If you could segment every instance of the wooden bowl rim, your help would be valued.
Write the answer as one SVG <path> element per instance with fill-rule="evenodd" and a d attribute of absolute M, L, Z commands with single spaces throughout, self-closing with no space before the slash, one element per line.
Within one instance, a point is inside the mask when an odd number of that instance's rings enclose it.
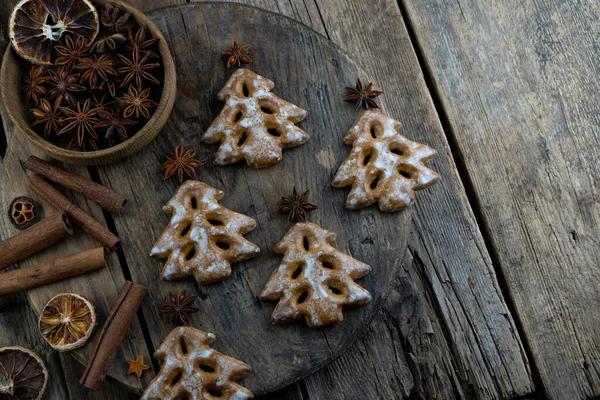
<path fill-rule="evenodd" d="M 159 102 L 152 116 L 134 136 L 115 146 L 105 149 L 93 151 L 75 151 L 57 146 L 47 141 L 33 131 L 29 124 L 22 124 L 16 120 L 12 107 L 5 101 L 7 111 L 13 121 L 18 126 L 19 130 L 23 131 L 32 142 L 41 149 L 50 154 L 75 160 L 85 160 L 90 161 L 119 153 L 127 148 L 131 147 L 150 133 L 152 127 L 166 110 L 172 92 L 171 87 L 176 84 L 176 78 L 174 61 L 168 45 L 158 26 L 142 11 L 120 0 L 98 0 L 105 4 L 116 4 L 129 12 L 140 25 L 148 29 L 154 37 L 159 38 L 159 50 L 163 63 L 164 77 L 163 88 Z M 12 56 L 18 61 L 28 61 L 21 58 L 9 43 L 3 57 L 0 75 L 0 86 L 2 93 L 6 93 L 6 68 L 7 62 Z"/>

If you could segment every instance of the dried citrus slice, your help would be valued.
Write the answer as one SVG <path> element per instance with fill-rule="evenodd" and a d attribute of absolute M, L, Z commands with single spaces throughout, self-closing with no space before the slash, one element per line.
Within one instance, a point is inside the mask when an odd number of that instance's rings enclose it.
<path fill-rule="evenodd" d="M 22 347 L 16 346 L 0 347 L 0 399 L 27 399 L 36 400 L 41 399 L 45 391 L 48 377 L 48 371 L 42 359 L 32 351 Z"/>
<path fill-rule="evenodd" d="M 75 37 L 83 37 L 87 46 L 92 43 L 99 31 L 99 19 L 97 11 L 89 0 L 21 0 L 14 8 L 10 18 L 9 29 L 9 34 L 13 47 L 20 56 L 33 63 L 47 65 L 52 63 L 55 56 L 54 45 L 58 42 L 67 34 L 71 34 Z"/>
<path fill-rule="evenodd" d="M 96 324 L 96 314 L 94 308 L 90 302 L 77 294 L 65 293 L 57 295 L 50 300 L 44 308 L 39 323 L 40 331 L 45 340 L 55 349 L 59 351 L 69 351 L 83 346 L 90 336 Z"/>

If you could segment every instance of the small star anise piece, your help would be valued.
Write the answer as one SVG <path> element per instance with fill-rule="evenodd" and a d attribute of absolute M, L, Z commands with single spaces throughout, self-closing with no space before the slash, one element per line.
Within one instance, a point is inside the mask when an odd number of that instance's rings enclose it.
<path fill-rule="evenodd" d="M 124 48 L 132 54 L 139 52 L 140 54 L 147 55 L 151 58 L 160 58 L 160 54 L 155 51 L 151 48 L 158 42 L 158 38 L 150 38 L 143 26 L 136 31 L 135 36 L 131 30 L 128 33 L 128 39 L 129 43 Z"/>
<path fill-rule="evenodd" d="M 117 70 L 120 74 L 126 75 L 119 87 L 124 87 L 134 80 L 134 78 L 138 89 L 142 89 L 144 79 L 159 85 L 160 83 L 148 70 L 156 68 L 161 65 L 158 63 L 148 63 L 149 54 L 145 54 L 142 58 L 139 51 L 134 51 L 131 60 L 128 58 L 120 54 L 118 56 L 121 61 L 123 66 Z"/>
<path fill-rule="evenodd" d="M 31 101 L 36 104 L 39 104 L 40 96 L 46 94 L 47 90 L 44 85 L 50 78 L 46 75 L 46 71 L 43 66 L 31 67 L 28 75 L 24 79 L 25 82 L 24 89 L 27 101 Z"/>
<path fill-rule="evenodd" d="M 240 47 L 236 41 L 232 41 L 232 48 L 230 49 L 223 50 L 222 54 L 228 56 L 227 68 L 236 64 L 240 67 L 242 62 L 248 64 L 252 62 L 251 57 L 250 59 L 249 52 L 250 46 L 247 44 L 241 46 Z"/>
<path fill-rule="evenodd" d="M 126 36 L 121 33 L 112 33 L 112 34 L 98 38 L 92 46 L 92 50 L 96 53 L 105 53 L 109 51 L 116 51 L 118 47 L 124 44 L 127 40 Z"/>
<path fill-rule="evenodd" d="M 64 117 L 61 111 L 62 96 L 59 96 L 52 105 L 47 99 L 41 99 L 37 107 L 30 110 L 35 119 L 31 126 L 34 127 L 38 125 L 44 124 L 44 129 L 43 134 L 45 139 L 47 139 L 53 134 L 59 134 L 61 127 L 64 123 Z"/>
<path fill-rule="evenodd" d="M 115 134 L 122 142 L 128 138 L 127 131 L 127 127 L 136 124 L 137 122 L 133 120 L 122 117 L 118 107 L 110 111 L 106 110 L 99 110 L 98 115 L 101 120 L 95 124 L 95 129 L 107 129 L 105 138 L 111 141 L 115 139 Z"/>
<path fill-rule="evenodd" d="M 373 108 L 379 108 L 378 105 L 374 99 L 383 93 L 382 91 L 374 90 L 372 89 L 373 83 L 371 82 L 364 86 L 364 88 L 360 78 L 357 78 L 356 83 L 356 87 L 348 87 L 344 88 L 350 93 L 343 100 L 349 102 L 356 103 L 356 111 L 363 105 L 366 109 Z"/>
<path fill-rule="evenodd" d="M 65 65 L 68 69 L 72 69 L 73 67 L 79 60 L 87 55 L 90 49 L 85 43 L 85 40 L 83 36 L 79 36 L 76 40 L 73 40 L 71 36 L 66 36 L 64 44 L 55 46 L 55 49 L 59 56 L 54 63 L 60 65 Z"/>
<path fill-rule="evenodd" d="M 187 151 L 186 152 L 180 143 L 173 152 L 169 152 L 165 154 L 167 159 L 160 169 L 165 172 L 164 180 L 168 180 L 176 174 L 180 182 L 183 182 L 184 174 L 195 180 L 196 176 L 195 169 L 205 165 L 194 158 L 196 151 L 192 149 Z"/>
<path fill-rule="evenodd" d="M 306 222 L 306 213 L 317 209 L 317 206 L 307 201 L 310 194 L 309 189 L 300 195 L 297 194 L 295 186 L 291 198 L 283 196 L 281 197 L 282 207 L 276 211 L 280 214 L 288 213 L 288 220 L 289 224 L 293 224 L 295 222 Z"/>
<path fill-rule="evenodd" d="M 82 82 L 88 81 L 90 88 L 97 88 L 99 83 L 100 79 L 105 82 L 109 82 L 108 74 L 113 75 L 118 75 L 114 68 L 115 64 L 106 53 L 99 56 L 92 54 L 87 57 L 83 58 L 75 68 L 78 70 L 83 71 L 81 77 Z"/>
<path fill-rule="evenodd" d="M 110 4 L 106 4 L 106 8 L 103 9 L 100 13 L 100 20 L 102 24 L 108 31 L 113 33 L 124 32 L 131 28 L 134 24 L 129 20 L 131 15 L 127 12 L 123 12 L 118 6 L 114 6 Z"/>
<path fill-rule="evenodd" d="M 108 94 L 104 93 L 101 97 L 99 97 L 95 94 L 93 94 L 91 100 L 91 104 L 93 107 L 99 111 L 101 110 L 105 110 L 110 107 L 114 104 L 114 101 L 112 100 Z"/>
<path fill-rule="evenodd" d="M 96 141 L 98 140 L 98 136 L 94 128 L 98 121 L 96 108 L 92 108 L 90 99 L 88 99 L 82 104 L 79 100 L 73 108 L 60 107 L 60 110 L 67 116 L 64 120 L 65 125 L 62 130 L 57 133 L 60 135 L 76 130 L 76 136 L 71 142 L 69 146 L 70 147 L 78 146 L 85 149 L 87 142 L 93 149 L 97 149 Z"/>
<path fill-rule="evenodd" d="M 181 324 L 189 325 L 189 319 L 188 314 L 194 313 L 200 310 L 198 308 L 191 306 L 197 296 L 186 296 L 186 290 L 183 290 L 176 296 L 169 292 L 168 300 L 169 304 L 164 305 L 159 308 L 160 312 L 168 313 L 164 324 L 175 321 L 177 325 Z"/>
<path fill-rule="evenodd" d="M 70 74 L 64 66 L 62 66 L 56 71 L 50 70 L 50 79 L 48 84 L 51 88 L 48 93 L 48 98 L 51 99 L 61 96 L 68 99 L 71 104 L 75 104 L 76 101 L 74 95 L 70 92 L 79 92 L 87 90 L 84 86 L 77 84 L 80 74 Z"/>
<path fill-rule="evenodd" d="M 127 92 L 123 96 L 116 99 L 119 105 L 124 106 L 123 113 L 124 117 L 127 118 L 134 116 L 138 119 L 141 114 L 146 119 L 150 119 L 150 113 L 149 109 L 158 106 L 158 104 L 149 98 L 150 94 L 150 90 L 149 88 L 142 91 L 137 90 L 134 85 L 130 85 Z"/>

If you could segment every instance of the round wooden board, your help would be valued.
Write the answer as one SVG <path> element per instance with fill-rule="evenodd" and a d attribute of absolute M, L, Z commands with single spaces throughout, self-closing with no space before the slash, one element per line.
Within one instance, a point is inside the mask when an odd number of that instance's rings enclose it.
<path fill-rule="evenodd" d="M 200 3 L 155 10 L 148 15 L 162 31 L 172 51 L 177 71 L 177 96 L 172 116 L 155 141 L 140 153 L 120 163 L 98 168 L 101 180 L 129 198 L 124 216 L 114 218 L 115 227 L 122 241 L 124 251 L 119 258 L 126 277 L 147 287 L 149 292 L 143 304 L 141 326 L 156 349 L 174 326 L 164 324 L 165 315 L 157 309 L 167 301 L 168 293 L 184 290 L 200 296 L 195 305 L 201 310 L 191 316 L 191 326 L 216 334 L 215 349 L 250 364 L 254 372 L 240 383 L 258 395 L 283 387 L 317 370 L 342 353 L 357 339 L 379 309 L 405 252 L 410 221 L 410 212 L 384 214 L 376 206 L 356 211 L 347 210 L 344 205 L 349 189 L 331 188 L 332 177 L 352 149 L 341 140 L 358 115 L 353 105 L 342 101 L 346 86 L 353 84 L 357 76 L 369 78 L 349 57 L 327 39 L 298 22 L 256 8 L 235 4 Z M 310 330 L 304 321 L 286 325 L 273 325 L 269 320 L 275 304 L 257 299 L 268 278 L 282 259 L 272 249 L 290 228 L 285 216 L 275 214 L 282 195 L 291 195 L 293 185 L 300 190 L 311 189 L 311 201 L 320 207 L 309 215 L 309 220 L 337 234 L 336 247 L 373 266 L 372 272 L 357 282 L 372 294 L 373 300 L 368 305 L 344 311 L 344 321 L 334 327 Z M 256 219 L 258 227 L 245 237 L 261 248 L 261 253 L 252 260 L 234 265 L 232 276 L 221 283 L 198 286 L 193 279 L 168 283 L 160 279 L 163 262 L 148 257 L 151 247 L 171 218 L 160 210 L 179 186 L 177 180 L 163 181 L 159 167 L 165 160 L 164 154 L 179 144 L 198 151 L 197 157 L 207 165 L 197 171 L 197 179 L 226 192 L 221 205 Z M 249 68 L 275 82 L 274 94 L 307 110 L 310 117 L 298 125 L 312 137 L 304 145 L 284 152 L 283 160 L 274 166 L 259 170 L 251 169 L 243 163 L 225 167 L 212 166 L 212 160 L 218 146 L 201 143 L 200 137 L 224 105 L 215 96 L 235 69 L 227 69 L 221 51 L 230 47 L 232 40 L 251 45 L 252 63 Z M 125 358 L 119 354 L 109 374 L 135 391 L 140 390 L 124 372 Z M 109 279 L 86 278 L 86 288 L 95 286 L 102 293 Z M 115 256 L 108 258 L 111 275 L 120 277 Z M 84 363 L 90 351 L 84 349 L 73 352 Z M 102 303 L 100 309 L 109 309 L 111 301 L 94 299 Z M 41 303 L 33 293 L 33 303 L 38 310 Z M 146 382 L 154 375 L 149 370 L 142 379 Z M 42 293 L 51 292 L 54 285 L 48 285 Z M 127 343 L 140 341 L 128 336 Z"/>

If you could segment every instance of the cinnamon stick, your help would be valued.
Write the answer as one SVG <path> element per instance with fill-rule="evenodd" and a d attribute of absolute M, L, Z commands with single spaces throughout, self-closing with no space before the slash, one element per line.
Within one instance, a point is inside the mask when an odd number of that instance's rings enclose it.
<path fill-rule="evenodd" d="M 45 262 L 32 266 L 22 268 L 7 272 L 0 273 L 0 296 L 17 292 L 90 272 L 104 268 L 105 264 L 104 259 L 104 249 L 100 247 Z"/>
<path fill-rule="evenodd" d="M 73 234 L 72 228 L 69 222 L 67 215 L 63 212 L 59 212 L 47 218 L 46 218 L 0 243 L 0 270 L 8 267 L 18 262 L 26 259 L 57 243 L 66 237 Z"/>
<path fill-rule="evenodd" d="M 54 208 L 65 211 L 73 221 L 85 231 L 110 249 L 115 250 L 119 247 L 120 241 L 118 237 L 113 234 L 105 227 L 70 201 L 57 190 L 53 187 L 38 174 L 34 174 L 31 178 L 30 183 L 30 188 L 54 207 Z"/>
<path fill-rule="evenodd" d="M 96 203 L 113 214 L 121 215 L 123 206 L 126 204 L 127 200 L 124 196 L 103 185 L 96 183 L 89 179 L 73 173 L 66 171 L 51 164 L 35 156 L 30 156 L 25 163 L 26 168 L 35 173 L 39 174 L 52 181 L 72 190 L 82 194 L 92 201 Z"/>
<path fill-rule="evenodd" d="M 90 359 L 80 380 L 81 384 L 93 390 L 98 390 L 104 381 L 109 367 L 126 335 L 136 315 L 136 313 L 147 291 L 144 286 L 136 285 L 129 281 L 126 281 L 117 300 L 113 306 L 105 323 Z"/>

